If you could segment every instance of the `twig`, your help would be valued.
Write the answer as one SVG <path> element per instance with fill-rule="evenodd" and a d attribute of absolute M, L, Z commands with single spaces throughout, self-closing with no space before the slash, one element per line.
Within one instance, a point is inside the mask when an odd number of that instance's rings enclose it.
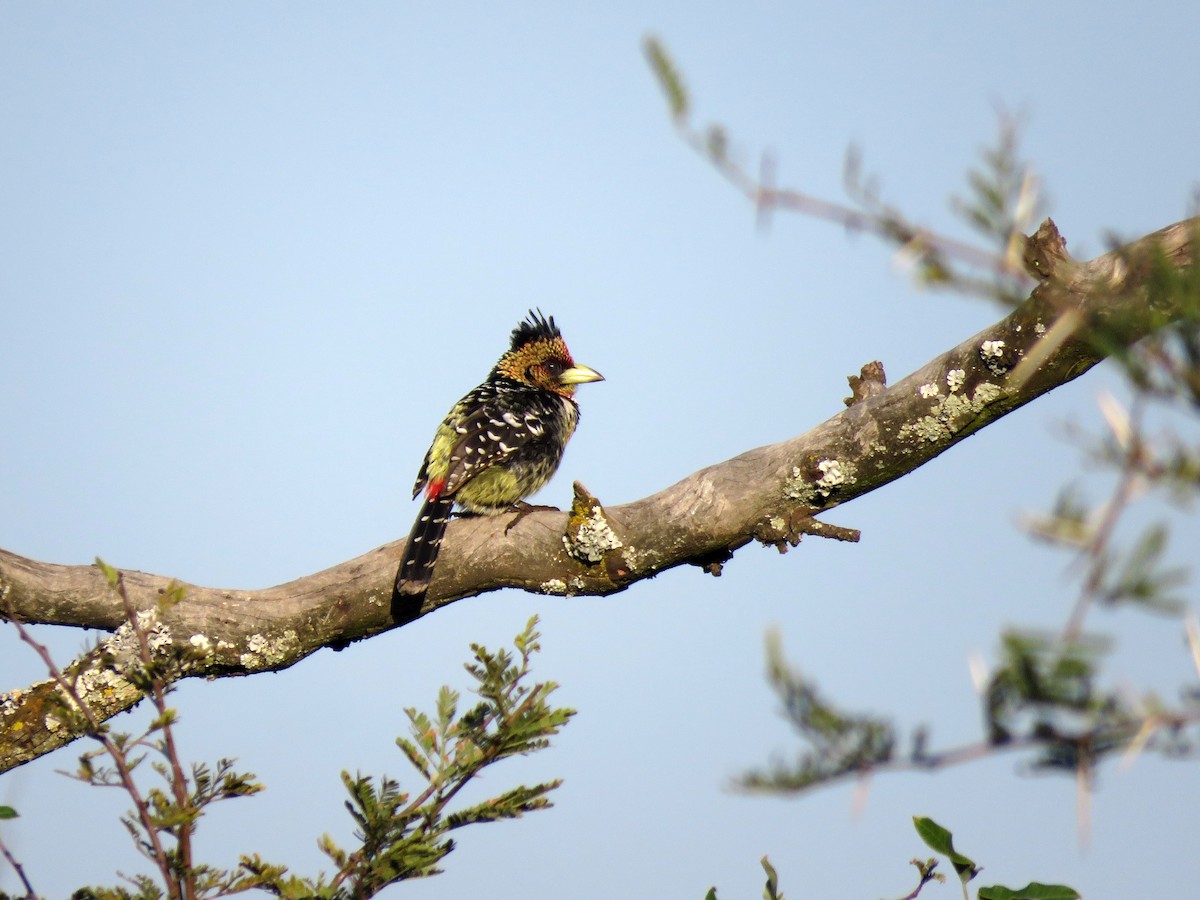
<path fill-rule="evenodd" d="M 26 874 L 22 866 L 12 854 L 2 840 L 0 840 L 0 852 L 16 873 L 26 891 L 26 895 L 24 900 L 38 900 L 38 896 Z"/>
<path fill-rule="evenodd" d="M 673 123 L 685 143 L 714 166 L 718 172 L 755 205 L 757 222 L 761 228 L 768 220 L 771 209 L 781 208 L 838 224 L 849 230 L 864 232 L 902 244 L 902 248 L 918 248 L 926 252 L 935 252 L 1003 277 L 1025 277 L 1025 269 L 1008 258 L 903 221 L 893 212 L 885 210 L 881 212 L 866 211 L 832 201 L 822 199 L 795 189 L 782 189 L 774 186 L 775 164 L 769 156 L 764 156 L 762 166 L 763 176 L 757 180 L 727 156 L 722 143 L 722 153 L 714 152 L 712 139 L 680 117 L 673 117 Z"/>
<path fill-rule="evenodd" d="M 100 743 L 117 768 L 121 783 L 133 801 L 138 820 L 152 849 L 152 859 L 168 887 L 172 884 L 171 866 L 169 856 L 161 841 L 158 831 L 152 819 L 148 804 L 134 780 L 126 753 L 108 736 L 105 726 L 100 722 L 84 699 L 55 663 L 47 648 L 32 637 L 5 597 L 6 615 L 17 630 L 19 638 L 39 656 L 51 677 L 87 722 L 89 727 L 89 735 Z M 139 631 L 135 615 L 131 623 L 132 630 Z M 172 897 L 178 897 L 178 891 L 170 891 Z"/>
<path fill-rule="evenodd" d="M 943 880 L 941 875 L 936 872 L 937 860 L 930 859 L 927 863 L 923 863 L 920 859 L 915 858 L 910 862 L 919 869 L 920 879 L 918 884 L 912 891 L 899 900 L 915 900 L 918 896 L 925 885 L 934 880 Z"/>
<path fill-rule="evenodd" d="M 155 664 L 147 633 L 137 624 L 137 612 L 128 595 L 122 573 L 117 573 L 116 590 L 124 606 L 127 618 L 137 638 L 139 658 L 149 677 L 151 696 L 163 734 L 163 752 L 167 758 L 171 771 L 170 783 L 176 804 L 181 809 L 186 809 L 190 803 L 187 777 L 183 771 L 173 734 L 173 730 L 166 700 L 167 686 L 153 671 Z M 192 870 L 192 850 L 191 839 L 194 828 L 193 822 L 186 817 L 179 825 L 169 830 L 175 838 L 180 861 L 179 886 L 184 900 L 196 900 L 196 885 Z"/>
<path fill-rule="evenodd" d="M 1094 599 L 1099 595 L 1104 572 L 1103 560 L 1121 516 L 1132 500 L 1140 477 L 1140 462 L 1144 457 L 1140 427 L 1142 403 L 1139 397 L 1134 403 L 1127 427 L 1119 429 L 1113 425 L 1114 435 L 1124 452 L 1120 476 L 1111 497 L 1106 504 L 1100 523 L 1083 551 L 1084 556 L 1091 561 L 1081 591 L 1063 632 L 1062 639 L 1064 643 L 1074 642 L 1080 636 L 1087 613 Z"/>
<path fill-rule="evenodd" d="M 768 776 L 763 778 L 761 783 L 748 783 L 744 780 L 736 787 L 746 792 L 790 790 L 799 792 L 827 786 L 851 779 L 863 779 L 880 773 L 901 772 L 930 772 L 983 759 L 998 753 L 1034 749 L 1044 745 L 1068 741 L 1078 746 L 1105 744 L 1132 733 L 1136 736 L 1151 722 L 1153 731 L 1178 731 L 1200 722 L 1200 709 L 1190 713 L 1153 713 L 1141 719 L 1075 736 L 1033 734 L 1015 737 L 1000 743 L 980 741 L 935 753 L 928 753 L 863 764 L 857 767 L 818 777 L 798 789 L 769 783 Z M 1085 750 L 1081 755 L 1089 757 Z"/>

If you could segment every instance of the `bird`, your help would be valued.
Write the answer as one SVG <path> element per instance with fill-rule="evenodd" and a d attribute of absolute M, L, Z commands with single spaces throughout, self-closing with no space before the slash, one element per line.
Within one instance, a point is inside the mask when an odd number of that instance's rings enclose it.
<path fill-rule="evenodd" d="M 517 513 L 509 529 L 531 508 L 522 501 L 545 485 L 557 470 L 567 443 L 578 425 L 579 408 L 574 396 L 577 385 L 605 380 L 597 371 L 574 362 L 555 320 L 535 309 L 511 333 L 510 346 L 483 382 L 460 399 L 439 425 L 419 471 L 413 491 L 414 500 L 423 490 L 424 500 L 410 534 L 394 585 L 393 616 L 409 618 L 419 610 L 431 581 L 445 531 L 455 506 L 467 514 L 498 515 L 511 510 Z"/>

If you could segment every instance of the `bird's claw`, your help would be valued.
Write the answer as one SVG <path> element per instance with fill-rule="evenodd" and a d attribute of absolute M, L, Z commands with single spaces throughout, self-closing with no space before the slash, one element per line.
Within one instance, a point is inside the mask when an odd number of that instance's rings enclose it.
<path fill-rule="evenodd" d="M 505 537 L 516 526 L 521 519 L 533 512 L 538 511 L 560 511 L 557 507 L 546 505 L 532 505 L 522 501 L 517 501 L 511 506 L 509 511 L 515 512 L 515 516 L 506 526 L 504 531 Z"/>

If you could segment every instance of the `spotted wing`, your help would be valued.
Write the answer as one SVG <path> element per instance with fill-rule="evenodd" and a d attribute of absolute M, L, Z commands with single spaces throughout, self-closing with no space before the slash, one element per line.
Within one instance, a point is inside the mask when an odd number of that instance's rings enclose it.
<path fill-rule="evenodd" d="M 504 462 L 528 444 L 544 439 L 555 411 L 551 404 L 562 402 L 556 397 L 546 398 L 543 392 L 518 386 L 483 384 L 462 399 L 442 424 L 418 477 L 414 495 L 428 484 L 435 495 L 453 494 L 480 472 Z M 437 485 L 436 470 L 445 472 Z"/>

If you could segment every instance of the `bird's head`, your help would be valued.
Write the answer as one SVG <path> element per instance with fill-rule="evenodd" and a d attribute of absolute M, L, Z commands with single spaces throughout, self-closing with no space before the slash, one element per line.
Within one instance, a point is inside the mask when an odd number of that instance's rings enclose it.
<path fill-rule="evenodd" d="M 500 376 L 533 385 L 571 399 L 578 384 L 605 380 L 602 375 L 589 367 L 574 362 L 553 317 L 546 317 L 539 311 L 530 310 L 529 316 L 512 331 L 511 346 L 498 363 L 495 372 Z"/>

